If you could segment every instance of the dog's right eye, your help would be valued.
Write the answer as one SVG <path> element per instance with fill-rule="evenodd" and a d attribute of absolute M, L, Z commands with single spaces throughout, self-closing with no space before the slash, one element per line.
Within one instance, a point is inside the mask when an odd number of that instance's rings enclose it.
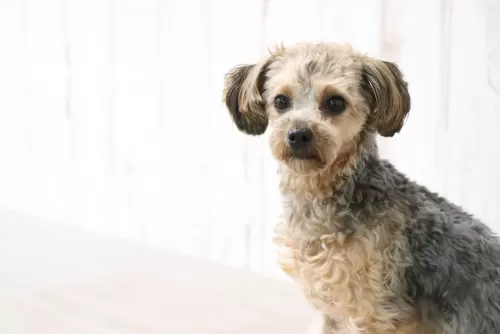
<path fill-rule="evenodd" d="M 275 99 L 275 107 L 277 110 L 282 112 L 285 111 L 291 107 L 291 99 L 288 97 L 284 95 L 277 95 Z"/>

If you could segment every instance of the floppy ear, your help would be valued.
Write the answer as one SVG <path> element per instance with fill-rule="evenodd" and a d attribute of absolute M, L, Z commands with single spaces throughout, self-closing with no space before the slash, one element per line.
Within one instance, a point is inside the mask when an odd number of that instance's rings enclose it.
<path fill-rule="evenodd" d="M 223 100 L 228 109 L 231 116 L 238 129 L 246 134 L 255 135 L 260 135 L 264 133 L 268 125 L 268 118 L 265 108 L 265 102 L 262 96 L 264 90 L 265 76 L 271 59 L 263 59 L 260 63 L 253 65 L 242 65 L 234 67 L 225 77 L 223 96 Z"/>
<path fill-rule="evenodd" d="M 370 106 L 370 116 L 375 127 L 378 133 L 385 137 L 391 137 L 396 133 L 400 131 L 409 112 L 411 103 L 407 82 L 403 80 L 403 75 L 394 63 L 374 59 L 370 59 L 363 64 L 363 89 L 367 96 Z"/>

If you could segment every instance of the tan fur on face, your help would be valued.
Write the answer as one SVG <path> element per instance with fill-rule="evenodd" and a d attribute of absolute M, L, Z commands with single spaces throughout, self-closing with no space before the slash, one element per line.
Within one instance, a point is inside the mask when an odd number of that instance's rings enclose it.
<path fill-rule="evenodd" d="M 276 159 L 285 163 L 292 170 L 298 173 L 309 174 L 327 169 L 342 152 L 348 150 L 364 126 L 369 115 L 370 109 L 360 83 L 363 73 L 364 56 L 356 53 L 350 47 L 321 44 L 312 46 L 300 44 L 289 49 L 281 49 L 272 55 L 273 59 L 268 68 L 264 97 L 270 121 L 271 129 L 270 139 L 271 151 Z M 315 140 L 314 147 L 316 158 L 311 161 L 306 161 L 294 159 L 286 141 L 286 135 L 289 130 L 299 126 L 307 127 L 313 130 Z M 342 96 L 347 104 L 347 109 L 339 115 L 331 115 L 321 109 L 321 105 L 324 99 L 334 95 Z M 274 107 L 274 100 L 276 96 L 282 94 L 289 96 L 293 101 L 293 107 L 284 113 L 277 112 Z"/>

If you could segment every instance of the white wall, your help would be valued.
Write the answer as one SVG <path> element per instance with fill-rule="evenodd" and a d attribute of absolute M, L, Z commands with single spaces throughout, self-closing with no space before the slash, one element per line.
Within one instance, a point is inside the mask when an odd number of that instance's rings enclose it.
<path fill-rule="evenodd" d="M 59 219 L 71 224 L 247 268 L 267 274 L 276 273 L 270 234 L 278 211 L 275 165 L 268 151 L 266 138 L 248 138 L 236 131 L 220 101 L 223 75 L 232 65 L 257 61 L 271 43 L 311 40 L 348 41 L 369 54 L 398 62 L 409 80 L 414 106 L 403 132 L 390 140 L 381 140 L 382 153 L 413 178 L 459 203 L 499 231 L 500 225 L 500 142 L 496 137 L 500 123 L 500 0 L 409 1 L 374 0 L 239 0 L 0 0 L 0 208 Z"/>

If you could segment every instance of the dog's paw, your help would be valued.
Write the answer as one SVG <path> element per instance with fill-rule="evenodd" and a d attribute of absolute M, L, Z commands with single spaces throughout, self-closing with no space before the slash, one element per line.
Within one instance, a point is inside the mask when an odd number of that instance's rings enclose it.
<path fill-rule="evenodd" d="M 283 271 L 289 275 L 294 275 L 298 269 L 296 263 L 296 257 L 294 249 L 292 240 L 284 237 L 275 237 L 274 242 L 277 247 L 277 254 L 278 258 L 277 260 L 278 264 Z"/>

